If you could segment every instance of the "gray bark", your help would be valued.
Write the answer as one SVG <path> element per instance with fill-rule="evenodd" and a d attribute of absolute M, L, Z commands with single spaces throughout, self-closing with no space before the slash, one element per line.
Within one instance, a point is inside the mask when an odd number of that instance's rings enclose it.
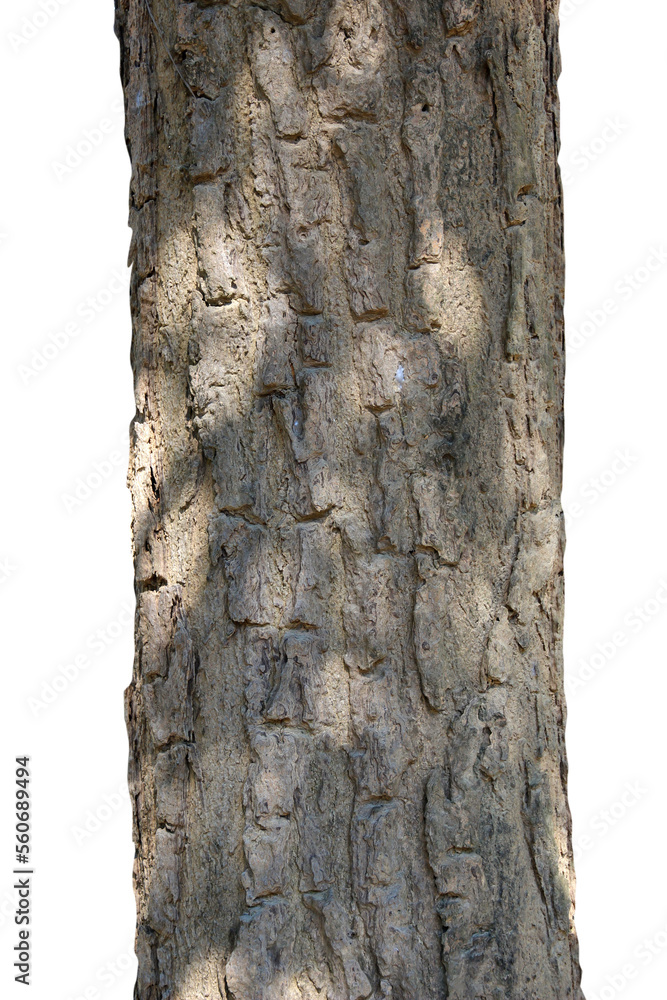
<path fill-rule="evenodd" d="M 571 835 L 567 802 L 562 669 L 562 528 L 563 277 L 561 192 L 558 171 L 556 0 L 198 0 L 116 0 L 131 161 L 133 362 L 137 413 L 132 425 L 131 481 L 137 600 L 136 661 L 127 701 L 136 850 L 138 1000 L 436 1000 L 580 1000 L 574 929 Z"/>

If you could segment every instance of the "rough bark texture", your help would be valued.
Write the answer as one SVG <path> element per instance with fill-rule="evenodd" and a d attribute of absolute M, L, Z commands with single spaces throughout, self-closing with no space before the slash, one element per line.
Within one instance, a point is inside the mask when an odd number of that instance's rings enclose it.
<path fill-rule="evenodd" d="M 436 1000 L 578 1000 L 581 996 L 572 911 L 573 881 L 566 776 L 561 648 L 563 527 L 560 504 L 563 370 L 561 193 L 558 172 L 556 0 L 168 0 L 116 0 L 132 174 L 133 349 L 137 414 L 131 429 L 137 605 L 136 664 L 127 699 L 135 825 L 140 1000 Z"/>

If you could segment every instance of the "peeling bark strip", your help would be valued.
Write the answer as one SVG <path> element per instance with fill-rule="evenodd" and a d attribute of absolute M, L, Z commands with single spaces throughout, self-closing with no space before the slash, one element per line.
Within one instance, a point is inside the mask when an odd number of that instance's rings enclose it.
<path fill-rule="evenodd" d="M 580 1000 L 563 725 L 561 468 L 563 363 L 561 198 L 558 171 L 556 0 L 194 0 L 116 0 L 131 161 L 133 364 L 136 391 L 131 470 L 137 596 L 136 662 L 127 704 L 135 830 L 139 969 L 136 1000 L 436 1000 Z"/>

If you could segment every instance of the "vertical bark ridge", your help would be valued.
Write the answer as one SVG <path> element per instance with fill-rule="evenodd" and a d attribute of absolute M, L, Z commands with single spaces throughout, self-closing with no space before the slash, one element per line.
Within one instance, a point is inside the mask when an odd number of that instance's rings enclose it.
<path fill-rule="evenodd" d="M 580 1000 L 565 756 L 562 669 L 562 206 L 557 161 L 557 17 L 552 0 L 194 0 L 116 0 L 131 160 L 133 363 L 136 391 L 130 476 L 137 593 L 137 653 L 127 703 L 135 825 L 139 971 L 136 1000 L 191 1000 L 219 995 L 229 1000 Z"/>

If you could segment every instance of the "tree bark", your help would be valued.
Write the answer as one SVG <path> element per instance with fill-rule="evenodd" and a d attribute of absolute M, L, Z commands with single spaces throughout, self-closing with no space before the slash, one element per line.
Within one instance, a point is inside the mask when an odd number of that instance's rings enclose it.
<path fill-rule="evenodd" d="M 116 0 L 131 161 L 133 363 L 137 413 L 132 425 L 131 470 L 137 602 L 136 661 L 127 701 L 136 860 L 138 1000 L 436 1000 L 577 1000 L 581 997 L 573 909 L 572 848 L 566 789 L 562 663 L 562 551 L 563 257 L 558 145 L 556 0 L 198 0 Z"/>

